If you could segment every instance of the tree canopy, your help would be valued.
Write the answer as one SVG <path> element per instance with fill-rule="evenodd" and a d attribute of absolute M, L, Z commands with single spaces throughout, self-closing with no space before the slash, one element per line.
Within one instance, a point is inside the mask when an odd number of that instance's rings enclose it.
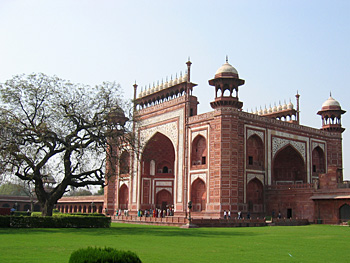
<path fill-rule="evenodd" d="M 9 183 L 4 183 L 0 185 L 0 195 L 20 196 L 28 196 L 26 189 L 21 185 L 8 182 Z"/>
<path fill-rule="evenodd" d="M 56 77 L 52 77 L 41 74 L 16 76 L 0 85 L 0 170 L 9 176 L 15 176 L 22 180 L 33 182 L 37 197 L 43 208 L 43 215 L 51 215 L 54 204 L 62 197 L 68 186 L 77 187 L 83 187 L 89 185 L 103 185 L 105 181 L 105 162 L 110 159 L 107 155 L 116 155 L 116 149 L 132 142 L 131 134 L 128 128 L 128 113 L 125 109 L 126 104 L 122 100 L 120 96 L 119 85 L 107 82 L 94 87 L 78 84 L 74 84 Z"/>

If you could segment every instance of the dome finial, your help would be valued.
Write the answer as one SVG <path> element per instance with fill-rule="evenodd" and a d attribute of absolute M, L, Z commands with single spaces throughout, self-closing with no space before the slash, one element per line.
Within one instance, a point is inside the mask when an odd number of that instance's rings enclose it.
<path fill-rule="evenodd" d="M 228 63 L 228 55 L 226 55 L 226 63 Z"/>
<path fill-rule="evenodd" d="M 330 92 L 330 97 L 332 97 L 331 90 Z"/>

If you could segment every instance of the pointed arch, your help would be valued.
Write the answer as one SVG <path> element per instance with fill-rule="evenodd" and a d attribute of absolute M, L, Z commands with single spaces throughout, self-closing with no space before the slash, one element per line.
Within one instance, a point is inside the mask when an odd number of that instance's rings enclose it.
<path fill-rule="evenodd" d="M 261 139 L 257 134 L 253 134 L 248 138 L 247 143 L 247 148 L 246 153 L 247 163 L 246 161 L 247 168 L 252 169 L 264 170 L 265 154 L 264 144 Z"/>
<path fill-rule="evenodd" d="M 168 190 L 164 189 L 162 190 L 160 190 L 156 195 L 156 207 L 161 209 L 163 210 L 168 208 L 166 207 L 172 206 L 173 204 L 173 199 L 172 195 Z"/>
<path fill-rule="evenodd" d="M 174 170 L 175 152 L 174 146 L 171 141 L 168 137 L 161 133 L 157 132 L 147 143 L 144 148 L 142 156 L 142 162 L 144 165 L 144 175 L 150 175 L 150 165 L 151 161 L 155 161 L 156 174 L 164 173 L 168 173 L 172 174 Z"/>
<path fill-rule="evenodd" d="M 305 183 L 307 182 L 306 173 L 306 168 L 304 160 L 300 154 L 292 145 L 288 144 L 279 150 L 276 154 L 273 160 L 272 179 L 272 184 L 286 184 Z"/>
<path fill-rule="evenodd" d="M 128 209 L 129 197 L 129 190 L 126 184 L 123 184 L 119 189 L 119 208 L 123 210 Z"/>
<path fill-rule="evenodd" d="M 174 191 L 175 165 L 175 150 L 172 141 L 167 136 L 157 131 L 148 141 L 144 148 L 141 158 L 142 169 L 141 170 L 141 182 L 140 201 L 140 209 L 147 209 L 154 208 L 158 205 L 163 206 L 165 201 L 167 205 L 173 204 L 172 194 Z M 165 183 L 169 189 L 172 201 L 170 201 L 168 196 L 159 197 L 159 192 Z M 162 202 L 159 198 L 163 200 Z"/>
<path fill-rule="evenodd" d="M 199 178 L 198 178 L 192 183 L 191 190 L 191 199 L 193 207 L 193 211 L 196 212 L 205 211 L 206 209 L 206 185 L 204 181 Z"/>
<path fill-rule="evenodd" d="M 248 206 L 248 209 L 250 212 L 259 213 L 264 211 L 263 207 L 264 201 L 264 189 L 263 185 L 259 179 L 257 178 L 253 178 L 255 179 L 250 180 L 248 184 L 247 185 L 247 189 L 246 198 Z"/>
<path fill-rule="evenodd" d="M 123 151 L 120 157 L 119 162 L 119 173 L 122 174 L 129 174 L 130 170 L 130 155 L 128 151 Z"/>
<path fill-rule="evenodd" d="M 323 149 L 322 150 L 320 146 L 318 146 L 314 148 L 312 152 L 312 175 L 316 177 L 321 173 L 325 173 L 326 170 L 325 165 L 325 155 Z"/>
<path fill-rule="evenodd" d="M 206 165 L 207 163 L 207 146 L 206 139 L 201 135 L 197 135 L 193 141 L 192 144 L 191 158 L 191 162 L 192 166 L 202 165 Z"/>
<path fill-rule="evenodd" d="M 339 209 L 339 219 L 343 221 L 349 221 L 350 219 L 350 205 L 348 204 L 343 204 Z"/>

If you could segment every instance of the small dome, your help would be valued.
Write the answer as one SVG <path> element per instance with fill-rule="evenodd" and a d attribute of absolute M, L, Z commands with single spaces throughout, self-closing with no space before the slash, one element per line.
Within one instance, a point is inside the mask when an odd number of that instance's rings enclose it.
<path fill-rule="evenodd" d="M 283 109 L 282 105 L 280 104 L 279 103 L 278 110 L 278 111 L 282 111 Z"/>
<path fill-rule="evenodd" d="M 278 110 L 276 104 L 275 104 L 273 108 L 273 112 L 277 112 Z"/>
<path fill-rule="evenodd" d="M 341 108 L 340 103 L 330 96 L 322 105 L 322 109 L 324 107 L 337 107 Z"/>
<path fill-rule="evenodd" d="M 226 63 L 221 66 L 216 72 L 215 75 L 222 74 L 227 75 L 231 74 L 230 75 L 234 74 L 238 76 L 238 72 L 237 71 L 232 65 L 228 63 L 228 61 L 226 61 Z"/>
<path fill-rule="evenodd" d="M 187 74 L 184 74 L 183 79 L 182 77 L 182 82 L 186 82 L 188 77 Z"/>
<path fill-rule="evenodd" d="M 288 105 L 288 109 L 293 109 L 294 106 L 291 101 Z"/>

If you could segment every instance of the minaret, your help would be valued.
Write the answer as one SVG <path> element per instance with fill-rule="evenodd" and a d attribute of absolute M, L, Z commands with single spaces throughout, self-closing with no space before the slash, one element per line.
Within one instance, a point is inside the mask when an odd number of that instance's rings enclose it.
<path fill-rule="evenodd" d="M 332 98 L 331 93 L 330 96 L 322 105 L 322 106 L 321 110 L 316 113 L 321 116 L 322 120 L 322 128 L 320 129 L 335 132 L 339 132 L 341 133 L 346 129 L 342 127 L 341 122 L 341 115 L 345 113 L 347 111 L 342 110 L 339 102 Z"/>
<path fill-rule="evenodd" d="M 299 100 L 300 96 L 297 90 L 297 93 L 295 97 L 296 97 L 297 106 L 297 110 L 296 114 L 297 124 L 300 124 L 300 116 L 299 111 L 300 113 L 299 106 Z"/>
<path fill-rule="evenodd" d="M 137 86 L 136 81 L 135 79 L 135 84 L 133 85 L 134 89 L 134 101 L 133 99 L 134 103 L 133 102 L 134 109 L 134 113 L 136 110 L 136 103 L 135 103 L 137 96 L 137 90 L 138 84 Z"/>
<path fill-rule="evenodd" d="M 238 87 L 244 84 L 246 82 L 239 78 L 237 70 L 233 66 L 228 63 L 228 59 L 226 55 L 226 63 L 224 64 L 216 71 L 214 79 L 209 80 L 209 84 L 215 87 L 215 101 L 210 103 L 213 109 L 221 107 L 230 107 L 234 108 L 241 109 L 243 105 L 243 102 L 240 102 L 238 98 Z M 226 91 L 230 91 L 228 95 L 224 95 Z M 219 89 L 222 95 L 218 96 Z M 232 93 L 235 91 L 235 94 Z"/>
<path fill-rule="evenodd" d="M 187 63 L 186 61 L 187 67 L 187 81 L 190 82 L 190 74 L 191 70 L 190 72 L 192 61 L 191 63 L 190 58 L 189 56 Z"/>

